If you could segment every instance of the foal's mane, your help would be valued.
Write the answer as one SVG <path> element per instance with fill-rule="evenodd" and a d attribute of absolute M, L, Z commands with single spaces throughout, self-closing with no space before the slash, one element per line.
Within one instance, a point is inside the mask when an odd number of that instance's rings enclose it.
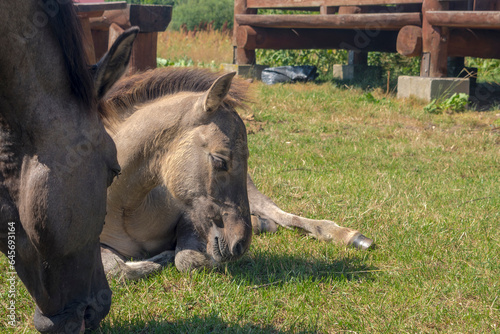
<path fill-rule="evenodd" d="M 50 19 L 50 25 L 55 36 L 61 46 L 63 54 L 63 58 L 71 88 L 74 95 L 82 101 L 87 109 L 93 110 L 95 104 L 94 83 L 89 70 L 87 57 L 83 45 L 83 31 L 76 13 L 75 7 L 72 1 L 67 2 L 59 1 L 56 3 L 52 0 L 43 0 L 44 6 L 59 6 L 58 11 L 56 15 L 48 15 Z"/>
<path fill-rule="evenodd" d="M 99 103 L 99 109 L 103 109 L 103 112 L 109 115 L 115 114 L 116 120 L 125 118 L 131 113 L 134 106 L 148 102 L 167 95 L 171 95 L 182 92 L 203 92 L 208 90 L 216 79 L 220 77 L 223 73 L 215 73 L 206 69 L 192 68 L 160 68 L 147 71 L 123 78 L 116 84 L 111 89 L 103 100 Z M 237 108 L 245 108 L 245 104 L 248 100 L 246 94 L 248 86 L 245 81 L 238 79 L 233 79 L 231 88 L 223 103 L 226 107 Z"/>

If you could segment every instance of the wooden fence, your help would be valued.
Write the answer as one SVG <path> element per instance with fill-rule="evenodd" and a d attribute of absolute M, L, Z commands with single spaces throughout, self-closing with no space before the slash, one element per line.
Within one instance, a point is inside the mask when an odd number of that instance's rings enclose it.
<path fill-rule="evenodd" d="M 84 30 L 86 40 L 85 45 L 88 58 L 91 62 L 94 62 L 102 57 L 107 51 L 117 37 L 126 29 L 132 26 L 137 26 L 141 29 L 134 43 L 131 58 L 130 67 L 132 72 L 140 70 L 144 70 L 156 67 L 157 40 L 158 32 L 163 31 L 166 29 L 171 20 L 172 6 L 142 5 L 131 5 L 124 2 L 108 2 L 106 3 L 76 3 L 75 5 Z"/>
<path fill-rule="evenodd" d="M 234 33 L 235 63 L 240 64 L 255 64 L 255 49 L 345 49 L 355 51 L 355 57 L 351 57 L 353 62 L 366 62 L 366 51 L 398 52 L 406 56 L 422 56 L 421 77 L 447 77 L 447 57 L 461 57 L 470 56 L 486 58 L 500 58 L 500 4 L 500 0 L 452 0 L 448 1 L 436 0 L 234 0 Z M 281 9 L 312 12 L 318 15 L 304 14 L 289 14 L 283 15 L 259 14 L 259 9 Z"/>

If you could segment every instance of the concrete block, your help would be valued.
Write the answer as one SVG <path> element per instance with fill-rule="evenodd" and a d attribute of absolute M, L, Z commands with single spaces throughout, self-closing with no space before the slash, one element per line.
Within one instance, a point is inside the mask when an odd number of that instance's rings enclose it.
<path fill-rule="evenodd" d="M 261 75 L 262 71 L 266 68 L 268 68 L 268 66 L 262 65 L 248 65 L 228 64 L 222 64 L 221 69 L 227 72 L 237 72 L 238 75 L 249 78 L 253 78 L 259 80 L 261 80 Z"/>
<path fill-rule="evenodd" d="M 441 98 L 445 99 L 456 93 L 462 93 L 469 94 L 469 90 L 470 86 L 469 79 L 461 78 L 433 78 L 425 77 L 403 76 L 398 77 L 398 92 L 397 94 L 398 98 L 406 98 L 413 96 L 426 101 L 430 101 Z"/>
<path fill-rule="evenodd" d="M 340 65 L 336 64 L 338 65 L 333 65 L 333 77 L 337 79 L 344 80 L 355 80 L 364 79 L 368 77 L 373 78 L 378 78 L 382 76 L 382 68 L 377 66 L 359 65 L 361 64 L 351 65 Z"/>

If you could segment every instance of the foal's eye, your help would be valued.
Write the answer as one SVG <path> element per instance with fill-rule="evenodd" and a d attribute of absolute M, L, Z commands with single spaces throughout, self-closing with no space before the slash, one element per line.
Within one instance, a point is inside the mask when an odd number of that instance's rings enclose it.
<path fill-rule="evenodd" d="M 223 171 L 228 171 L 227 161 L 224 159 L 220 157 L 211 155 L 211 158 L 213 166 L 216 170 Z"/>

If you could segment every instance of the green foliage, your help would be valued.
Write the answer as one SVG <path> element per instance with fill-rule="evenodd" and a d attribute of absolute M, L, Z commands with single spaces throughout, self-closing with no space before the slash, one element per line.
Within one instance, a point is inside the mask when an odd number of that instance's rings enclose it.
<path fill-rule="evenodd" d="M 373 66 L 379 66 L 383 68 L 385 72 L 391 71 L 392 75 L 396 76 L 403 75 L 419 75 L 420 69 L 420 57 L 408 58 L 396 53 L 370 52 L 368 54 L 368 65 Z"/>
<path fill-rule="evenodd" d="M 478 78 L 480 81 L 495 82 L 500 82 L 500 59 L 492 59 L 470 58 L 466 58 L 466 64 L 470 67 L 474 67 L 478 69 Z"/>
<path fill-rule="evenodd" d="M 219 68 L 219 66 L 213 61 L 209 63 L 199 62 L 195 64 L 195 63 L 191 58 L 185 57 L 178 59 L 172 60 L 174 59 L 167 59 L 158 57 L 157 60 L 157 66 L 160 67 L 193 67 L 193 66 L 205 68 L 210 68 L 214 70 L 220 69 Z"/>
<path fill-rule="evenodd" d="M 173 6 L 172 20 L 169 26 L 170 29 L 178 30 L 183 27 L 190 31 L 197 29 L 201 26 L 205 27 L 211 23 L 213 29 L 219 30 L 223 28 L 232 29 L 233 23 L 234 4 L 233 0 L 125 0 L 129 3 L 136 4 L 146 4 L 169 5 Z M 108 1 L 123 1 L 121 0 L 105 0 Z"/>
<path fill-rule="evenodd" d="M 170 29 L 178 30 L 183 26 L 185 26 L 187 30 L 193 30 L 201 25 L 212 24 L 213 29 L 220 30 L 225 26 L 231 30 L 233 26 L 234 0 L 177 0 L 177 1 L 173 9 L 172 21 L 170 24 Z"/>
<path fill-rule="evenodd" d="M 384 101 L 386 101 L 386 98 L 377 98 L 370 92 L 365 92 L 359 99 L 359 101 L 362 101 L 374 104 L 379 104 Z"/>
<path fill-rule="evenodd" d="M 464 93 L 456 93 L 447 99 L 440 101 L 439 99 L 435 99 L 430 103 L 424 107 L 424 111 L 434 114 L 440 114 L 444 112 L 450 113 L 457 112 L 462 112 L 466 110 L 469 102 L 469 96 Z"/>

